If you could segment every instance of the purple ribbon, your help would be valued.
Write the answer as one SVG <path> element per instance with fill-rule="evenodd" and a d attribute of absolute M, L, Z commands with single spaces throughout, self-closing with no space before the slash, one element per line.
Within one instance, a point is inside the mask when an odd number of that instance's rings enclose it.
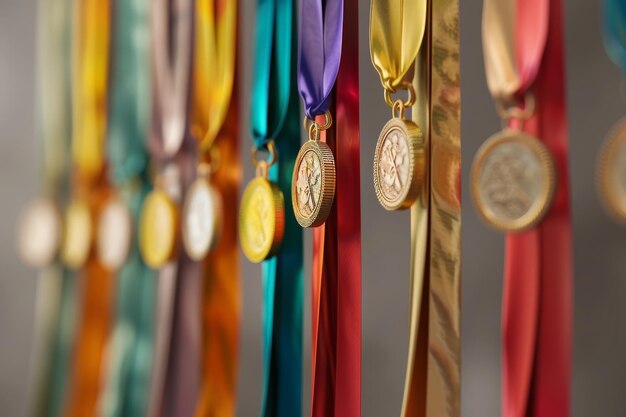
<path fill-rule="evenodd" d="M 340 62 L 342 43 L 344 0 L 301 0 L 300 10 L 298 88 L 304 104 L 305 112 L 308 118 L 313 120 L 316 115 L 324 114 L 330 106 L 330 95 L 337 77 Z"/>

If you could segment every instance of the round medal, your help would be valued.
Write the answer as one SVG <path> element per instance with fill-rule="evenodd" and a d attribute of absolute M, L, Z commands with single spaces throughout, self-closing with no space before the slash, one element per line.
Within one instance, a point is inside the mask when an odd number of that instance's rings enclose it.
<path fill-rule="evenodd" d="M 613 128 L 600 151 L 598 160 L 597 183 L 599 193 L 603 204 L 608 213 L 621 222 L 626 222 L 626 118 L 624 118 Z"/>
<path fill-rule="evenodd" d="M 74 200 L 67 208 L 65 216 L 64 233 L 61 255 L 62 259 L 66 266 L 72 269 L 80 269 L 86 262 L 90 253 L 93 235 L 92 229 L 93 227 L 89 206 L 86 201 L 80 200 Z"/>
<path fill-rule="evenodd" d="M 57 256 L 61 241 L 62 221 L 60 213 L 56 205 L 52 200 L 45 198 L 39 198 L 29 204 L 22 216 L 18 230 L 18 250 L 24 263 L 33 267 L 42 268 L 51 264 Z"/>
<path fill-rule="evenodd" d="M 415 201 L 423 184 L 425 176 L 425 142 L 421 131 L 417 125 L 411 121 L 393 117 L 384 127 L 377 142 L 374 159 L 374 183 L 376 195 L 381 205 L 387 210 L 395 210 L 409 208 Z"/>
<path fill-rule="evenodd" d="M 299 224 L 303 227 L 315 227 L 324 223 L 328 216 L 332 207 L 335 191 L 336 174 L 334 158 L 332 152 L 326 143 L 315 140 L 309 140 L 301 148 L 296 159 L 292 182 L 292 203 L 295 216 Z"/>
<path fill-rule="evenodd" d="M 219 233 L 219 227 L 221 219 L 221 206 L 220 197 L 218 193 L 205 178 L 199 177 L 192 185 L 187 193 L 183 208 L 182 223 L 182 231 L 183 245 L 187 253 L 192 260 L 199 261 L 203 259 L 215 245 L 218 239 Z"/>
<path fill-rule="evenodd" d="M 151 192 L 146 198 L 141 212 L 139 228 L 139 246 L 141 254 L 146 264 L 152 268 L 156 269 L 161 267 L 174 258 L 178 237 L 178 209 L 176 205 L 168 195 L 163 191 L 158 189 Z"/>
<path fill-rule="evenodd" d="M 109 269 L 115 271 L 122 267 L 129 255 L 132 237 L 132 218 L 129 210 L 125 203 L 119 198 L 114 198 L 107 202 L 100 215 L 98 227 L 97 250 L 98 256 L 102 264 Z"/>
<path fill-rule="evenodd" d="M 257 177 L 249 183 L 244 192 L 242 199 L 239 218 L 239 233 L 243 252 L 250 261 L 257 263 L 274 256 L 281 244 L 284 232 L 284 201 L 282 193 L 277 185 L 262 177 Z"/>
<path fill-rule="evenodd" d="M 471 180 L 471 190 L 473 199 L 480 215 L 488 224 L 497 229 L 510 232 L 522 231 L 531 228 L 539 222 L 548 210 L 551 204 L 555 187 L 555 169 L 550 152 L 539 140 L 520 131 L 506 130 L 491 137 L 482 145 L 477 154 L 472 167 Z"/>

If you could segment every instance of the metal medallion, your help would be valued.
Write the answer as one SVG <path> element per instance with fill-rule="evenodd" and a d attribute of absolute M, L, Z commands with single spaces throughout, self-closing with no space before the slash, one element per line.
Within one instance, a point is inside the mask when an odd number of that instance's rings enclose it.
<path fill-rule="evenodd" d="M 87 202 L 79 199 L 70 203 L 66 210 L 64 227 L 63 240 L 61 251 L 61 257 L 65 265 L 71 269 L 78 269 L 84 266 L 89 256 L 91 249 L 93 237 L 93 226 L 91 214 L 89 206 Z"/>
<path fill-rule="evenodd" d="M 536 225 L 550 208 L 555 188 L 555 167 L 549 150 L 537 139 L 521 131 L 506 130 L 491 137 L 482 145 L 477 154 L 472 167 L 471 180 L 471 191 L 474 202 L 481 217 L 491 226 L 502 231 L 515 232 L 526 230 Z"/>
<path fill-rule="evenodd" d="M 380 204 L 387 210 L 408 209 L 415 201 L 424 182 L 425 174 L 425 143 L 423 135 L 419 127 L 411 121 L 393 117 L 384 127 L 378 139 L 374 159 L 374 168 L 373 172 L 375 192 Z"/>
<path fill-rule="evenodd" d="M 187 193 L 183 207 L 182 222 L 182 231 L 183 245 L 187 254 L 192 260 L 197 261 L 204 259 L 209 252 L 217 243 L 219 235 L 219 228 L 222 216 L 222 206 L 219 194 L 206 178 L 200 176 L 192 185 Z"/>
<path fill-rule="evenodd" d="M 617 220 L 626 224 L 626 118 L 624 118 L 616 124 L 609 134 L 602 147 L 598 158 L 597 185 L 601 200 L 607 212 Z"/>
<path fill-rule="evenodd" d="M 331 210 L 335 194 L 336 180 L 335 162 L 332 152 L 326 143 L 315 140 L 309 140 L 303 146 L 298 153 L 293 173 L 292 186 L 292 202 L 295 216 L 299 224 L 303 227 L 314 227 L 322 225 L 326 220 Z"/>
<path fill-rule="evenodd" d="M 283 239 L 285 218 L 284 217 L 284 200 L 283 195 L 278 186 L 263 177 L 257 177 L 249 183 L 244 192 L 242 199 L 239 217 L 239 231 L 242 248 L 245 255 L 251 262 L 258 263 L 275 255 Z"/>
<path fill-rule="evenodd" d="M 108 201 L 101 211 L 98 225 L 97 244 L 97 251 L 100 262 L 111 271 L 117 271 L 123 266 L 129 256 L 132 238 L 132 217 L 129 209 L 125 203 L 118 197 L 114 197 Z"/>
<path fill-rule="evenodd" d="M 177 206 L 165 191 L 157 189 L 151 192 L 146 198 L 141 212 L 139 228 L 139 246 L 141 254 L 146 264 L 152 268 L 157 269 L 162 267 L 174 258 L 176 252 L 178 241 L 178 221 L 179 215 Z"/>
<path fill-rule="evenodd" d="M 22 216 L 18 228 L 17 244 L 19 253 L 24 263 L 30 266 L 40 268 L 46 267 L 54 261 L 58 254 L 61 243 L 62 227 L 62 220 L 60 212 L 56 205 L 51 199 L 45 198 L 38 198 L 29 204 Z"/>

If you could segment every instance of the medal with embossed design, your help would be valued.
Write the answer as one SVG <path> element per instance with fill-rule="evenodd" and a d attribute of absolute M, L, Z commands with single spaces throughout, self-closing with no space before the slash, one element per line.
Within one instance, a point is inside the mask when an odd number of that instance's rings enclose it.
<path fill-rule="evenodd" d="M 61 245 L 62 227 L 62 220 L 60 212 L 57 206 L 52 199 L 41 197 L 32 202 L 26 209 L 20 221 L 18 237 L 18 247 L 19 253 L 23 261 L 31 266 L 41 268 L 50 265 L 55 259 L 59 251 Z"/>
<path fill-rule="evenodd" d="M 383 128 L 378 140 L 375 152 L 373 174 L 376 195 L 381 205 L 387 210 L 408 209 L 415 201 L 418 196 L 424 181 L 425 171 L 425 141 L 420 128 L 413 122 L 404 118 L 404 109 L 412 104 L 410 97 L 409 102 L 405 103 L 399 100 L 393 103 L 392 110 L 393 117 Z"/>
<path fill-rule="evenodd" d="M 334 157 L 332 151 L 326 143 L 320 141 L 319 135 L 320 131 L 328 129 L 333 122 L 329 112 L 326 112 L 324 125 L 320 125 L 315 122 L 307 123 L 309 119 L 305 119 L 305 128 L 308 124 L 309 139 L 301 148 L 296 159 L 292 182 L 292 203 L 295 216 L 299 224 L 303 227 L 316 227 L 324 223 L 328 216 L 332 207 L 335 192 L 336 174 Z"/>
<path fill-rule="evenodd" d="M 547 147 L 537 139 L 519 130 L 507 129 L 493 136 L 482 145 L 477 154 L 472 167 L 471 180 L 471 190 L 473 199 L 480 215 L 485 222 L 497 229 L 510 232 L 517 232 L 531 228 L 539 222 L 550 208 L 555 187 L 555 170 L 551 155 Z"/>
<path fill-rule="evenodd" d="M 219 236 L 219 227 L 222 215 L 222 207 L 220 194 L 211 184 L 209 178 L 211 169 L 210 165 L 201 163 L 198 167 L 198 176 L 186 194 L 182 215 L 182 240 L 186 252 L 192 260 L 199 261 L 203 259 L 215 245 Z"/>
<path fill-rule="evenodd" d="M 626 118 L 623 118 L 612 130 L 606 140 L 599 154 L 598 160 L 597 183 L 598 190 L 604 207 L 613 217 L 622 222 L 626 222 Z"/>
<path fill-rule="evenodd" d="M 99 260 L 104 266 L 113 271 L 119 270 L 124 264 L 130 252 L 132 237 L 132 217 L 129 209 L 126 204 L 119 196 L 115 196 L 108 201 L 101 211 L 98 223 L 98 229 L 96 245 Z"/>
<path fill-rule="evenodd" d="M 257 161 L 256 157 L 257 149 L 253 150 L 253 161 L 256 167 L 257 177 L 249 183 L 245 189 L 242 199 L 239 216 L 239 234 L 243 252 L 251 262 L 259 263 L 275 255 L 279 248 L 283 238 L 285 221 L 284 204 L 284 197 L 278 185 L 268 180 L 268 170 L 276 162 L 275 146 L 271 140 L 267 145 L 270 153 L 270 161 Z"/>

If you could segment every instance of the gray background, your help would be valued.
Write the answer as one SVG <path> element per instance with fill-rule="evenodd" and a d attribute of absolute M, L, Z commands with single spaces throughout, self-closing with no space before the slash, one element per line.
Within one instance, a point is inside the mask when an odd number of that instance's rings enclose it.
<path fill-rule="evenodd" d="M 626 331 L 621 325 L 626 314 L 626 292 L 625 267 L 626 231 L 606 218 L 596 198 L 593 177 L 596 152 L 610 126 L 624 114 L 624 97 L 618 70 L 608 61 L 601 44 L 599 1 L 570 0 L 566 2 L 568 93 L 576 287 L 573 380 L 572 402 L 574 416 L 626 416 L 626 354 Z M 0 272 L 0 414 L 10 417 L 25 415 L 27 399 L 27 375 L 32 336 L 35 293 L 35 273 L 19 264 L 14 248 L 15 222 L 21 207 L 38 192 L 34 130 L 35 0 L 0 0 Z M 359 16 L 361 41 L 361 84 L 363 271 L 363 416 L 385 416 L 399 413 L 404 377 L 408 319 L 408 213 L 389 215 L 379 208 L 372 187 L 370 167 L 377 133 L 390 112 L 383 102 L 377 76 L 370 63 L 367 39 L 369 4 L 363 0 Z M 462 408 L 464 416 L 488 417 L 500 415 L 500 324 L 503 236 L 484 227 L 476 218 L 467 191 L 463 195 L 463 279 Z M 463 187 L 467 190 L 470 161 L 481 142 L 500 127 L 485 84 L 480 39 L 480 1 L 462 1 Z M 243 316 L 239 416 L 257 415 L 260 406 L 261 378 L 260 269 L 242 260 L 244 271 Z M 250 91 L 251 42 L 254 20 L 253 1 L 242 1 L 244 11 L 243 92 Z M 310 280 L 306 274 L 305 379 L 305 411 L 309 406 L 310 344 Z M 244 135 L 243 160 L 248 161 L 248 137 Z M 307 232 L 307 250 L 309 254 L 311 233 Z M 246 164 L 246 179 L 251 177 L 250 167 Z M 247 95 L 243 102 L 245 115 L 248 103 Z"/>

